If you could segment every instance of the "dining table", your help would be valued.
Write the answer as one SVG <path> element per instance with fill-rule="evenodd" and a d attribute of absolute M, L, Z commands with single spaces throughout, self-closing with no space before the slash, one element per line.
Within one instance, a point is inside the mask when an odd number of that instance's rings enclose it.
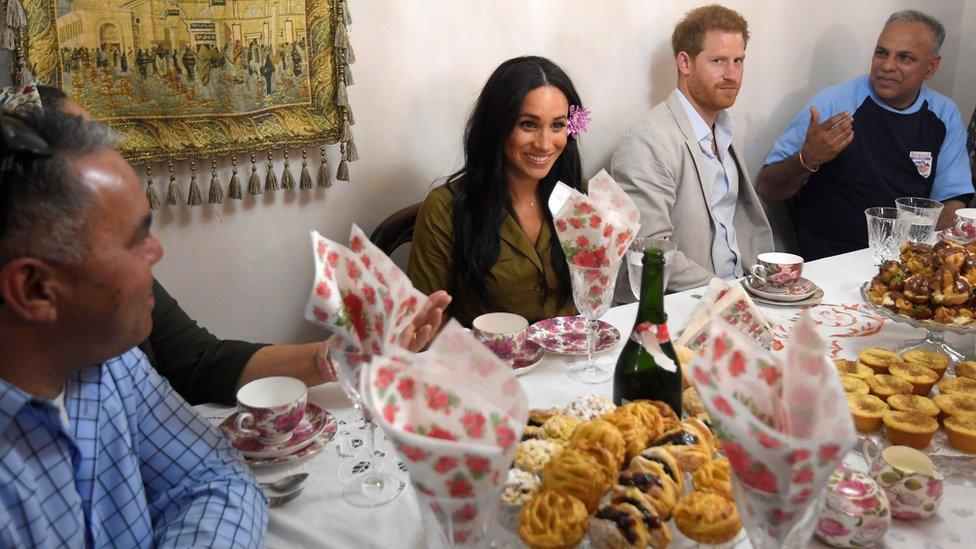
<path fill-rule="evenodd" d="M 403 483 L 404 491 L 392 502 L 372 508 L 355 507 L 345 502 L 342 495 L 346 479 L 337 474 L 347 460 L 354 459 L 366 433 L 362 417 L 335 382 L 309 388 L 308 400 L 332 413 L 338 423 L 335 438 L 316 453 L 289 463 L 251 467 L 256 479 L 267 482 L 295 472 L 309 473 L 301 495 L 282 507 L 271 509 L 266 546 L 272 548 L 313 547 L 338 548 L 418 548 L 430 546 L 430 519 L 423 513 L 403 465 L 383 433 L 377 429 L 375 452 L 384 459 L 382 469 Z M 812 316 L 820 333 L 830 342 L 830 357 L 856 360 L 858 350 L 868 347 L 897 348 L 907 341 L 921 337 L 924 330 L 883 317 L 862 299 L 858 289 L 877 272 L 870 250 L 866 249 L 805 263 L 802 274 L 823 289 L 823 299 L 817 304 L 799 306 L 757 305 L 771 323 L 776 339 L 786 342 L 790 328 L 804 310 Z M 933 517 L 918 521 L 894 520 L 880 546 L 935 549 L 976 546 L 976 478 L 956 473 L 946 478 L 942 503 Z M 546 353 L 537 367 L 517 378 L 533 409 L 568 405 L 576 396 L 591 394 L 611 397 L 612 381 L 589 385 L 573 380 L 568 373 L 582 358 Z M 665 308 L 672 333 L 679 331 L 705 290 L 700 288 L 665 295 Z M 630 332 L 636 315 L 637 303 L 613 307 L 601 318 L 625 335 Z M 946 334 L 946 342 L 968 357 L 974 357 L 975 334 Z M 216 424 L 234 412 L 234 408 L 206 403 L 196 408 Z M 845 455 L 845 462 L 856 470 L 867 471 L 859 446 Z M 602 353 L 612 365 L 626 338 Z M 734 547 L 752 547 L 745 535 L 740 533 Z M 811 537 L 809 547 L 827 547 L 821 541 Z"/>

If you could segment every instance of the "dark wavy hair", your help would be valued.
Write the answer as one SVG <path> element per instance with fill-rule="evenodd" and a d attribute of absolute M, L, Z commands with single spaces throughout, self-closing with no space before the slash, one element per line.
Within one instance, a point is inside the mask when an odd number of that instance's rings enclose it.
<path fill-rule="evenodd" d="M 471 293 L 489 307 L 495 304 L 486 289 L 486 276 L 497 261 L 500 249 L 500 227 L 506 213 L 515 217 L 508 190 L 504 166 L 503 144 L 515 128 L 524 98 L 531 91 L 544 86 L 554 86 L 564 94 L 570 105 L 582 106 L 581 100 L 570 78 L 558 65 L 543 57 L 527 56 L 506 60 L 492 73 L 479 96 L 466 126 L 464 137 L 464 167 L 449 177 L 448 182 L 456 182 L 457 191 L 452 204 L 454 234 L 453 247 L 455 262 L 455 291 Z M 582 172 L 579 150 L 575 136 L 569 136 L 565 147 L 548 174 L 539 182 L 539 196 L 546 203 L 556 183 L 560 181 L 581 190 Z M 562 301 L 567 299 L 571 285 L 568 267 L 561 245 L 554 240 L 551 250 L 552 263 L 566 293 Z M 544 207 L 545 221 L 555 236 L 551 211 Z"/>

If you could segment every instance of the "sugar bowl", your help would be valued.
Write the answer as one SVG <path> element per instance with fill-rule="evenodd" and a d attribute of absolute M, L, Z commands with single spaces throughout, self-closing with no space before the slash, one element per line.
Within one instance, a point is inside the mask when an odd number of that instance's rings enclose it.
<path fill-rule="evenodd" d="M 831 546 L 844 548 L 853 547 L 870 547 L 879 542 L 890 526 L 891 518 L 888 499 L 885 493 L 869 475 L 849 468 L 842 464 L 828 478 L 826 495 L 815 532 L 818 538 Z"/>

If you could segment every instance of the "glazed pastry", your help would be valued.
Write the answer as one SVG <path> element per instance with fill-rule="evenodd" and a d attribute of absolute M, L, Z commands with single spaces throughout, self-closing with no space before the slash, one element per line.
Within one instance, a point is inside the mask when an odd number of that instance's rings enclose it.
<path fill-rule="evenodd" d="M 895 394 L 912 394 L 914 387 L 910 382 L 892 375 L 884 374 L 877 374 L 866 380 L 870 389 L 870 393 L 884 400 L 888 397 Z"/>
<path fill-rule="evenodd" d="M 859 362 L 871 368 L 876 373 L 887 373 L 889 367 L 893 364 L 901 363 L 901 358 L 894 352 L 879 348 L 874 347 L 861 350 L 858 354 L 858 358 Z"/>
<path fill-rule="evenodd" d="M 969 255 L 965 248 L 955 243 L 943 240 L 935 244 L 933 248 L 936 257 L 937 263 L 953 268 L 956 271 L 962 269 Z"/>
<path fill-rule="evenodd" d="M 587 453 L 579 450 L 570 448 L 556 454 L 548 463 L 542 472 L 542 479 L 544 488 L 556 490 L 565 494 L 571 495 L 584 503 L 588 512 L 595 512 L 603 495 L 609 488 L 613 479 L 606 479 L 603 470 L 593 457 Z"/>
<path fill-rule="evenodd" d="M 649 540 L 643 545 L 658 548 L 667 547 L 673 537 L 666 524 L 666 520 L 658 515 L 654 507 L 645 495 L 635 488 L 630 488 L 625 490 L 617 490 L 611 498 L 610 506 L 631 506 L 640 512 L 641 520 L 649 535 Z"/>
<path fill-rule="evenodd" d="M 601 419 L 614 425 L 624 437 L 626 451 L 625 460 L 629 461 L 633 456 L 637 454 L 647 446 L 647 434 L 643 424 L 636 416 L 620 409 L 610 414 L 605 415 Z"/>
<path fill-rule="evenodd" d="M 964 377 L 955 377 L 953 378 L 946 378 L 938 382 L 938 386 L 940 393 L 960 393 L 972 395 L 976 395 L 976 380 L 971 379 Z"/>
<path fill-rule="evenodd" d="M 685 346 L 674 343 L 673 347 L 679 363 L 682 367 L 683 381 L 683 388 L 691 387 L 691 381 L 685 373 L 689 364 L 697 357 L 697 353 L 691 349 Z"/>
<path fill-rule="evenodd" d="M 651 544 L 651 535 L 647 528 L 644 517 L 638 508 L 628 503 L 604 505 L 597 511 L 596 515 L 590 518 L 589 538 L 592 546 L 599 549 L 642 549 Z M 658 519 L 657 523 L 664 526 Z"/>
<path fill-rule="evenodd" d="M 940 412 L 939 407 L 930 399 L 926 397 L 917 395 L 911 395 L 899 394 L 888 397 L 887 402 L 888 406 L 893 410 L 908 411 L 914 411 L 922 413 L 931 417 L 937 417 Z"/>
<path fill-rule="evenodd" d="M 574 497 L 549 489 L 543 489 L 524 505 L 519 514 L 518 534 L 522 541 L 533 548 L 551 548 L 574 547 L 582 540 L 586 533 L 588 518 L 588 514 L 584 504 Z"/>
<path fill-rule="evenodd" d="M 684 492 L 684 476 L 683 471 L 674 456 L 666 450 L 660 447 L 651 447 L 643 451 L 632 459 L 629 464 L 628 469 L 632 470 L 656 473 L 663 472 L 675 485 L 676 489 L 679 494 Z M 661 466 L 660 472 L 656 467 L 648 467 L 647 463 L 655 463 Z"/>
<path fill-rule="evenodd" d="M 932 297 L 932 293 L 933 275 L 924 273 L 917 273 L 910 276 L 906 279 L 903 293 L 906 298 L 914 304 L 923 305 L 928 304 Z"/>
<path fill-rule="evenodd" d="M 969 416 L 976 415 L 976 396 L 959 393 L 937 394 L 933 400 L 940 411 L 938 419 L 943 422 L 947 416 Z"/>
<path fill-rule="evenodd" d="M 685 388 L 682 394 L 682 406 L 685 413 L 689 416 L 704 418 L 709 418 L 708 414 L 702 402 L 699 394 L 693 385 L 692 387 Z"/>
<path fill-rule="evenodd" d="M 527 425 L 523 431 L 522 440 L 537 439 L 542 438 L 543 434 L 543 430 L 541 426 Z"/>
<path fill-rule="evenodd" d="M 960 306 L 970 298 L 972 291 L 972 287 L 966 279 L 958 276 L 958 270 L 948 266 L 943 266 L 936 271 L 931 282 L 931 299 L 934 304 L 952 307 Z"/>
<path fill-rule="evenodd" d="M 656 515 L 663 520 L 670 520 L 673 510 L 681 493 L 677 491 L 670 479 L 664 476 L 658 465 L 657 472 L 630 470 L 621 472 L 618 478 L 619 483 L 612 489 L 611 496 L 613 497 L 628 490 L 632 490 L 640 494 L 644 501 L 655 510 Z"/>
<path fill-rule="evenodd" d="M 541 486 L 541 482 L 536 475 L 517 468 L 509 469 L 501 498 L 505 504 L 512 506 L 522 505 L 528 501 L 537 493 Z"/>
<path fill-rule="evenodd" d="M 959 450 L 969 453 L 976 453 L 976 416 L 951 416 L 946 419 L 944 424 L 950 445 Z"/>
<path fill-rule="evenodd" d="M 543 438 L 550 440 L 567 443 L 571 440 L 574 431 L 581 422 L 577 418 L 562 414 L 552 415 L 542 426 L 543 432 Z"/>
<path fill-rule="evenodd" d="M 692 473 L 694 486 L 696 491 L 716 493 L 734 501 L 733 492 L 731 482 L 731 474 L 729 461 L 725 458 L 712 460 Z"/>
<path fill-rule="evenodd" d="M 558 408 L 552 407 L 554 408 L 542 409 L 530 409 L 528 416 L 528 425 L 541 426 L 549 419 L 553 416 L 563 412 Z"/>
<path fill-rule="evenodd" d="M 928 395 L 932 387 L 939 379 L 939 375 L 934 371 L 924 366 L 914 363 L 903 363 L 896 365 L 892 365 L 889 369 L 890 374 L 905 380 L 912 384 L 912 394 L 923 396 Z"/>
<path fill-rule="evenodd" d="M 833 362 L 841 375 L 846 375 L 858 378 L 864 380 L 874 374 L 874 370 L 867 366 L 858 362 L 848 360 L 838 359 Z"/>
<path fill-rule="evenodd" d="M 704 450 L 710 455 L 716 451 L 718 447 L 717 441 L 710 427 L 703 421 L 699 418 L 692 417 L 687 419 L 682 422 L 682 426 L 686 431 L 694 434 L 698 437 L 700 442 L 705 448 Z"/>
<path fill-rule="evenodd" d="M 709 460 L 713 452 L 714 437 L 704 424 L 696 418 L 691 418 L 698 421 L 697 424 L 687 421 L 676 430 L 653 442 L 651 446 L 658 446 L 670 453 L 675 458 L 682 470 L 690 472 Z"/>
<path fill-rule="evenodd" d="M 663 428 L 662 433 L 666 434 L 678 428 L 680 420 L 668 404 L 660 401 L 648 401 L 656 407 L 663 421 Z"/>
<path fill-rule="evenodd" d="M 659 412 L 657 407 L 647 400 L 637 400 L 620 407 L 619 409 L 633 415 L 639 419 L 644 427 L 646 432 L 646 436 L 645 445 L 652 440 L 657 438 L 663 434 L 664 425 L 664 421 Z"/>
<path fill-rule="evenodd" d="M 870 393 L 870 389 L 868 385 L 864 380 L 848 375 L 839 375 L 844 388 L 844 391 L 849 394 L 857 394 L 866 395 Z"/>
<path fill-rule="evenodd" d="M 620 464 L 616 460 L 615 456 L 598 442 L 591 440 L 581 440 L 570 443 L 570 447 L 588 454 L 596 461 L 601 468 L 605 476 L 610 479 L 616 478 L 620 468 Z"/>
<path fill-rule="evenodd" d="M 614 411 L 616 407 L 611 400 L 599 395 L 582 395 L 574 399 L 566 409 L 565 413 L 581 421 L 587 421 L 595 419 L 610 412 Z"/>
<path fill-rule="evenodd" d="M 938 422 L 933 418 L 919 412 L 901 411 L 890 411 L 884 414 L 883 420 L 887 437 L 892 444 L 909 446 L 921 450 L 927 447 L 938 428 Z"/>
<path fill-rule="evenodd" d="M 976 361 L 963 361 L 955 364 L 955 375 L 971 379 L 976 380 Z"/>
<path fill-rule="evenodd" d="M 714 493 L 696 491 L 685 495 L 679 502 L 674 511 L 675 523 L 679 531 L 691 539 L 700 543 L 717 544 L 726 542 L 734 538 L 741 528 L 742 524 L 736 507 L 732 500 Z"/>
<path fill-rule="evenodd" d="M 921 365 L 934 371 L 941 377 L 949 366 L 950 361 L 949 357 L 937 352 L 923 349 L 912 349 L 902 354 L 902 357 L 905 362 Z"/>
<path fill-rule="evenodd" d="M 533 473 L 540 473 L 546 465 L 555 454 L 561 452 L 563 448 L 561 445 L 553 441 L 540 439 L 530 439 L 519 443 L 516 448 L 514 462 L 517 467 L 525 471 Z"/>
<path fill-rule="evenodd" d="M 881 427 L 884 414 L 889 411 L 888 405 L 878 397 L 873 395 L 866 395 L 848 394 L 847 399 L 849 408 L 854 420 L 855 426 L 858 431 L 862 433 L 869 433 L 875 431 Z"/>
<path fill-rule="evenodd" d="M 618 428 L 613 424 L 609 422 L 601 420 L 594 420 L 580 424 L 576 429 L 571 440 L 571 445 L 584 441 L 593 441 L 610 452 L 616 462 L 618 467 L 623 464 L 626 454 L 626 445 L 624 437 Z"/>

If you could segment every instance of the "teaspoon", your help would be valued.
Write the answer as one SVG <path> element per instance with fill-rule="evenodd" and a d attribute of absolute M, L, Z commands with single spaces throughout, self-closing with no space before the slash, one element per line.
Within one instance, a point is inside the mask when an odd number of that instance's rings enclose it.
<path fill-rule="evenodd" d="M 287 476 L 271 482 L 263 482 L 259 483 L 259 486 L 264 489 L 270 489 L 279 492 L 288 492 L 303 482 L 309 477 L 308 473 L 300 473 Z"/>

